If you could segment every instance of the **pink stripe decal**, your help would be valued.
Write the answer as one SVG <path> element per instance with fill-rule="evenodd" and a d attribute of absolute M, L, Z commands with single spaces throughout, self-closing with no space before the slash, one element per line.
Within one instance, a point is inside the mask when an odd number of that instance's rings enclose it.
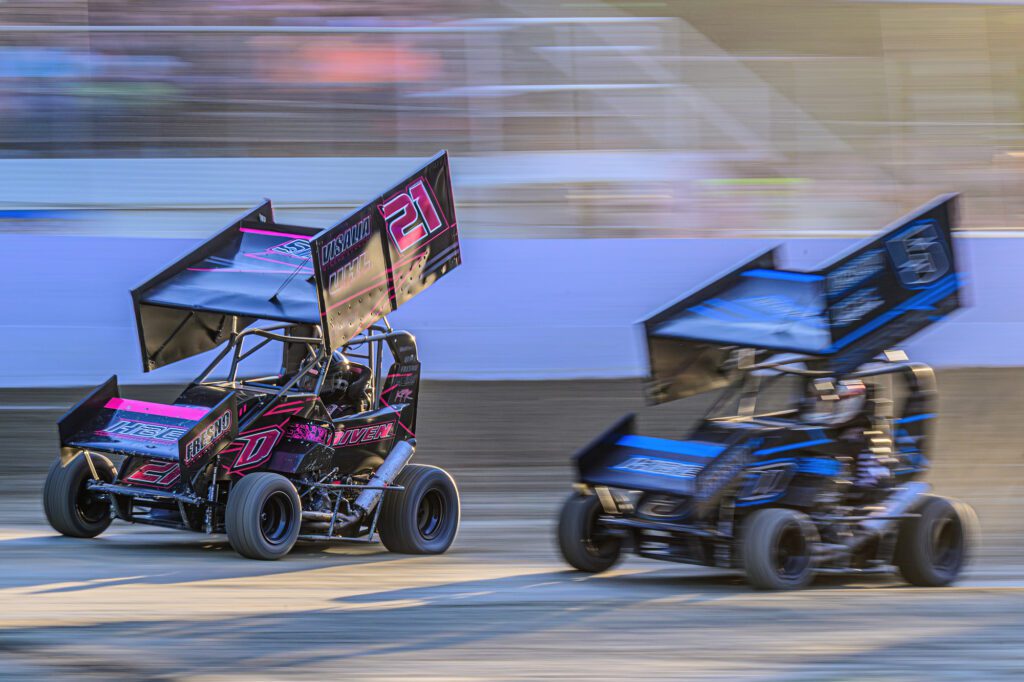
<path fill-rule="evenodd" d="M 109 409 L 169 417 L 191 421 L 197 421 L 208 415 L 209 409 L 205 408 L 167 405 L 142 401 L 117 398 L 111 398 L 104 406 Z"/>
<path fill-rule="evenodd" d="M 284 237 L 309 241 L 313 239 L 313 236 L 309 236 L 283 232 L 257 229 L 253 228 L 242 227 L 239 228 L 241 232 L 272 236 Z"/>

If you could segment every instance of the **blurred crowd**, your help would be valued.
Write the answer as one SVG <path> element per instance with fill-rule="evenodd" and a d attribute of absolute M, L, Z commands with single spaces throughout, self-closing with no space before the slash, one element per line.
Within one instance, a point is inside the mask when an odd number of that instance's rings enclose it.
<path fill-rule="evenodd" d="M 579 207 L 564 221 L 627 226 L 655 211 L 658 225 L 812 228 L 829 221 L 866 227 L 864 197 L 871 197 L 871 215 L 891 215 L 895 206 L 909 207 L 943 190 L 967 193 L 966 223 L 975 227 L 1019 227 L 1024 218 L 1024 201 L 1016 190 L 1024 173 L 1024 43 L 1024 7 L 814 0 L 736 0 L 545 2 L 538 0 L 378 0 L 373 3 L 311 0 L 9 0 L 0 5 L 0 158 L 279 156 L 417 156 L 445 147 L 457 154 L 633 153 L 620 171 L 595 180 L 589 157 L 578 162 L 577 180 L 559 174 L 554 200 Z M 551 187 L 530 188 L 519 182 L 502 197 L 542 198 Z M 646 155 L 654 153 L 670 171 L 655 178 Z M 704 216 L 688 223 L 679 214 Z"/>

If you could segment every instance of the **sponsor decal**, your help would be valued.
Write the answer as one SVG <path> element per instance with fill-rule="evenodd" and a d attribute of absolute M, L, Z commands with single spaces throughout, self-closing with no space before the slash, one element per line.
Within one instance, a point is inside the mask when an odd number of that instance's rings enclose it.
<path fill-rule="evenodd" d="M 400 403 L 406 403 L 412 400 L 413 394 L 413 390 L 410 388 L 402 388 L 394 394 L 394 398 L 395 402 Z"/>
<path fill-rule="evenodd" d="M 691 479 L 702 469 L 702 465 L 689 464 L 666 459 L 645 457 L 634 457 L 610 468 L 623 471 L 642 473 L 684 479 Z"/>
<path fill-rule="evenodd" d="M 826 286 L 828 297 L 834 299 L 845 292 L 882 272 L 885 266 L 883 249 L 873 249 L 857 257 L 828 275 Z"/>
<path fill-rule="evenodd" d="M 282 243 L 271 248 L 270 251 L 276 253 L 304 260 L 310 258 L 311 254 L 311 248 L 308 240 L 301 239 L 296 239 Z"/>
<path fill-rule="evenodd" d="M 863 318 L 879 307 L 884 305 L 884 301 L 881 297 L 876 287 L 868 287 L 852 294 L 831 308 L 831 326 L 836 327 L 845 327 Z"/>
<path fill-rule="evenodd" d="M 231 466 L 231 471 L 238 471 L 255 467 L 265 462 L 271 455 L 276 444 L 283 434 L 279 427 L 270 427 L 246 433 L 240 434 L 232 446 L 232 448 L 237 444 L 241 444 L 242 448 Z"/>
<path fill-rule="evenodd" d="M 187 429 L 170 425 L 127 419 L 120 419 L 116 423 L 97 433 L 107 436 L 140 440 L 152 440 L 170 443 L 176 442 L 187 433 Z"/>
<path fill-rule="evenodd" d="M 318 425 L 310 423 L 295 423 L 290 425 L 286 433 L 286 437 L 310 442 L 323 443 L 327 443 L 329 439 L 329 433 L 328 429 Z"/>
<path fill-rule="evenodd" d="M 385 222 L 389 237 L 399 251 L 404 252 L 424 240 L 431 234 L 446 226 L 437 207 L 437 202 L 431 189 L 423 177 L 419 177 L 408 186 L 405 191 L 398 192 L 384 200 L 380 205 L 380 210 Z"/>
<path fill-rule="evenodd" d="M 335 434 L 332 444 L 335 447 L 346 447 L 364 444 L 383 440 L 392 436 L 395 424 L 394 420 L 384 423 L 368 426 L 348 428 Z"/>
<path fill-rule="evenodd" d="M 135 470 L 123 480 L 131 482 L 166 488 L 175 485 L 180 479 L 180 470 L 178 464 L 173 462 L 153 462 L 144 464 Z"/>
<path fill-rule="evenodd" d="M 189 466 L 211 447 L 231 431 L 232 423 L 232 412 L 228 409 L 218 417 L 215 421 L 205 428 L 191 441 L 185 446 L 185 465 Z"/>
<path fill-rule="evenodd" d="M 371 218 L 367 216 L 354 225 L 321 246 L 321 262 L 325 267 L 332 265 L 350 250 L 366 241 L 371 236 Z"/>

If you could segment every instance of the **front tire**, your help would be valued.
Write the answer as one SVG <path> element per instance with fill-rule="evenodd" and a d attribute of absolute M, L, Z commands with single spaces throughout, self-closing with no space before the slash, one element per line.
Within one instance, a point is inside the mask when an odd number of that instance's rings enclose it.
<path fill-rule="evenodd" d="M 51 466 L 43 486 L 43 502 L 45 516 L 52 527 L 63 535 L 80 538 L 96 537 L 107 529 L 111 522 L 110 501 L 88 490 L 86 484 L 93 476 L 85 453 L 79 453 L 64 467 L 59 456 Z M 116 469 L 110 460 L 104 456 L 90 453 L 90 457 L 100 479 L 108 483 L 116 479 Z"/>
<path fill-rule="evenodd" d="M 948 585 L 957 578 L 968 560 L 977 536 L 978 521 L 974 509 L 960 501 L 928 494 L 914 511 L 919 517 L 901 520 L 897 541 L 894 562 L 906 581 L 916 586 L 939 587 Z"/>
<path fill-rule="evenodd" d="M 741 541 L 742 563 L 749 583 L 757 589 L 772 590 L 789 590 L 803 588 L 810 584 L 814 576 L 812 549 L 819 539 L 816 527 L 806 515 L 795 510 L 780 508 L 769 508 L 755 511 L 745 520 Z"/>
<path fill-rule="evenodd" d="M 383 545 L 391 552 L 406 554 L 440 554 L 446 551 L 454 541 L 459 527 L 461 511 L 458 489 L 452 477 L 442 469 L 431 466 L 410 464 L 403 468 L 395 478 L 394 484 L 403 486 L 404 491 L 384 492 L 378 525 L 378 534 Z"/>
<path fill-rule="evenodd" d="M 225 519 L 225 526 L 229 542 L 236 552 L 245 557 L 260 560 L 277 560 L 289 553 L 297 540 L 301 523 L 301 505 L 298 493 L 290 480 L 278 474 L 267 472 L 259 472 L 246 475 L 234 484 L 229 493 Z"/>
<path fill-rule="evenodd" d="M 601 527 L 597 520 L 603 510 L 597 495 L 587 495 L 572 493 L 565 501 L 560 516 L 558 526 L 558 544 L 564 558 L 573 568 L 590 573 L 599 573 L 609 569 L 619 560 L 621 554 L 622 540 Z"/>

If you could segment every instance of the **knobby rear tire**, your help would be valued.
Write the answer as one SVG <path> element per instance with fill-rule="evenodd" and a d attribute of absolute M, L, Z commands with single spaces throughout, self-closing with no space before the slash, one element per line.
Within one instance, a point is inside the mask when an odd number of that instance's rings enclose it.
<path fill-rule="evenodd" d="M 903 519 L 900 523 L 894 559 L 895 564 L 906 581 L 915 586 L 938 587 L 949 585 L 958 577 L 969 560 L 978 536 L 978 521 L 974 510 L 968 505 L 958 500 L 932 495 L 925 495 L 920 503 L 913 510 L 919 517 Z"/>
<path fill-rule="evenodd" d="M 390 552 L 406 554 L 441 554 L 451 546 L 457 534 L 460 522 L 461 510 L 459 492 L 453 479 L 445 470 L 432 466 L 409 464 L 403 468 L 395 478 L 394 484 L 404 487 L 401 491 L 383 492 L 377 530 L 382 543 Z"/>

